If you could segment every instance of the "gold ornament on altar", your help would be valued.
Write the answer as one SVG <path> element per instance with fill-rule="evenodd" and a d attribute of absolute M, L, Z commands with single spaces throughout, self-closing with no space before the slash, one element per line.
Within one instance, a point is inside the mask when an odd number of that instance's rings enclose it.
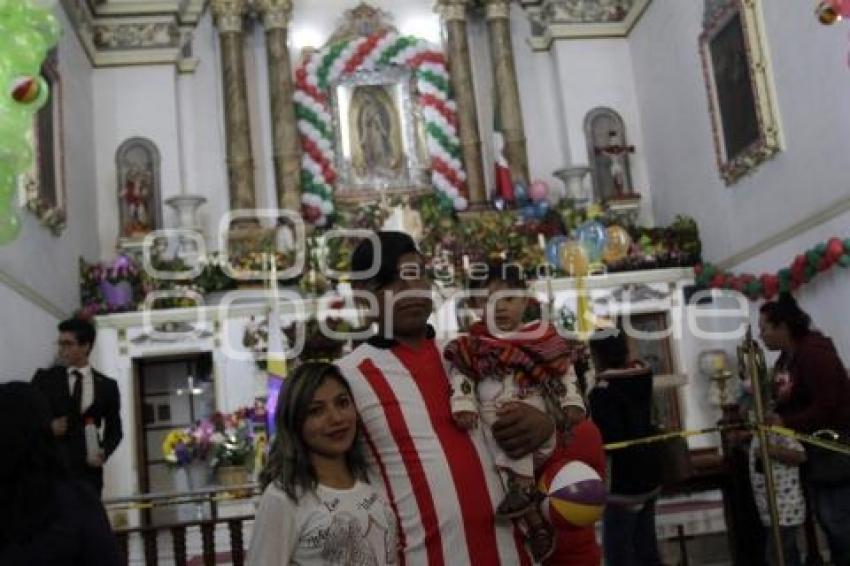
<path fill-rule="evenodd" d="M 627 231 L 623 227 L 616 225 L 611 225 L 606 230 L 607 237 L 605 247 L 603 252 L 602 259 L 606 264 L 615 263 L 625 258 L 628 254 L 632 241 L 631 237 Z"/>
<path fill-rule="evenodd" d="M 589 267 L 589 260 L 587 254 L 581 244 L 575 241 L 570 241 L 563 244 L 559 250 L 559 256 L 562 270 L 570 276 L 575 277 L 582 277 L 587 275 Z"/>

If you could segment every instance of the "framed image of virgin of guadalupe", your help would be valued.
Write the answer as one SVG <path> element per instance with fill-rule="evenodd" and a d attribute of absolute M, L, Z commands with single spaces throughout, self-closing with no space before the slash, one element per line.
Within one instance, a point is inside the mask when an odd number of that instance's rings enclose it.
<path fill-rule="evenodd" d="M 429 186 L 430 166 L 424 138 L 424 124 L 420 109 L 413 96 L 413 78 L 409 70 L 392 68 L 379 71 L 361 71 L 343 79 L 331 88 L 339 178 L 337 196 L 344 200 L 358 200 L 362 198 L 374 198 L 375 193 L 406 194 Z"/>
<path fill-rule="evenodd" d="M 763 31 L 761 0 L 706 0 L 706 11 L 703 32 L 700 38 L 700 48 L 718 165 L 721 177 L 727 185 L 732 185 L 781 150 L 781 136 Z"/>

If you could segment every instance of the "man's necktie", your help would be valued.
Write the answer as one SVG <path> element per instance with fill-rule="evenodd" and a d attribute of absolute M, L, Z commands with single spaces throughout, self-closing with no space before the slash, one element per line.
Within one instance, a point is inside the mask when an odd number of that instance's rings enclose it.
<path fill-rule="evenodd" d="M 73 370 L 71 373 L 75 379 L 72 392 L 73 415 L 78 415 L 81 413 L 82 393 L 82 380 L 83 376 L 81 372 L 77 370 Z"/>

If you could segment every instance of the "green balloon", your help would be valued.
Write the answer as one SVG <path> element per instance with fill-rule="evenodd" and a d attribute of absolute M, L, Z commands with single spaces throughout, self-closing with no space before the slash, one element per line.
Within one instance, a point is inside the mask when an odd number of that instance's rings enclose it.
<path fill-rule="evenodd" d="M 839 263 L 842 268 L 846 268 L 850 267 L 850 255 L 845 254 L 840 257 L 839 262 Z"/>
<path fill-rule="evenodd" d="M 0 144 L 10 141 L 10 137 L 20 138 L 28 131 L 32 125 L 32 115 L 14 101 L 10 96 L 6 101 L 0 103 Z"/>
<path fill-rule="evenodd" d="M 21 229 L 21 224 L 20 219 L 16 211 L 12 210 L 0 215 L 0 245 L 6 245 L 14 241 L 20 233 Z"/>
<path fill-rule="evenodd" d="M 0 203 L 5 203 L 9 202 L 10 197 L 14 194 L 17 188 L 17 174 L 10 171 L 0 171 Z"/>
<path fill-rule="evenodd" d="M 62 34 L 62 27 L 52 12 L 45 10 L 34 10 L 29 13 L 28 22 L 31 26 L 38 30 L 47 46 L 50 47 L 55 46 Z"/>
<path fill-rule="evenodd" d="M 12 31 L 11 42 L 12 50 L 8 52 L 7 56 L 13 64 L 13 67 L 19 74 L 38 75 L 42 63 L 46 55 L 48 46 L 41 34 L 37 31 L 28 27 L 22 27 Z"/>
<path fill-rule="evenodd" d="M 18 171 L 23 171 L 32 165 L 33 157 L 33 151 L 31 145 L 25 137 L 15 136 L 15 139 L 8 139 L 4 140 L 0 137 L 0 162 L 8 165 Z"/>

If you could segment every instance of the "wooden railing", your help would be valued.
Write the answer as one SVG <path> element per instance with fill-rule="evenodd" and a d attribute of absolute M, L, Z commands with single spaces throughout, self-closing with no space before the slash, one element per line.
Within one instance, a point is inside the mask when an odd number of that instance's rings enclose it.
<path fill-rule="evenodd" d="M 254 520 L 254 513 L 220 517 L 220 503 L 227 501 L 251 501 L 257 493 L 257 487 L 254 483 L 239 486 L 219 487 L 181 493 L 150 494 L 105 500 L 104 505 L 109 511 L 130 510 L 148 511 L 157 508 L 164 508 L 187 504 L 209 506 L 208 518 L 177 522 L 144 524 L 140 526 L 115 528 L 114 531 L 125 565 L 132 561 L 131 543 L 136 536 L 141 542 L 141 558 L 146 566 L 157 566 L 160 561 L 160 536 L 168 532 L 171 540 L 172 561 L 178 566 L 186 566 L 190 560 L 187 543 L 191 528 L 200 530 L 201 555 L 204 566 L 215 566 L 217 557 L 215 534 L 218 527 L 227 527 L 230 559 L 235 566 L 244 565 L 246 541 L 243 523 Z"/>

